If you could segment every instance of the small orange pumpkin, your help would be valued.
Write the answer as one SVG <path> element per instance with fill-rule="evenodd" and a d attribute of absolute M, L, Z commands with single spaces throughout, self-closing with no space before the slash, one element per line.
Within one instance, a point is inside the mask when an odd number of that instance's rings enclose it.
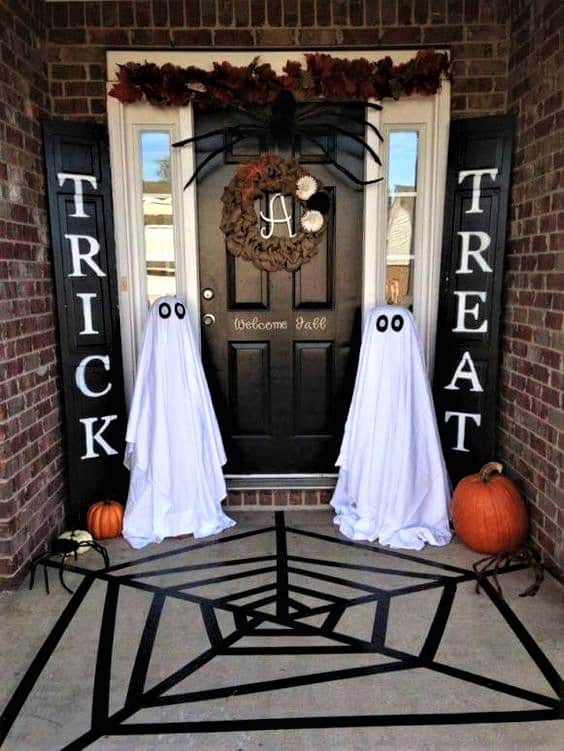
<path fill-rule="evenodd" d="M 502 475 L 503 465 L 496 462 L 489 462 L 477 473 L 464 478 L 458 483 L 453 494 L 452 511 L 455 530 L 459 538 L 471 549 L 484 554 L 495 554 L 514 550 L 521 546 L 528 534 L 528 516 L 524 500 L 518 489 L 510 479 Z"/>
<path fill-rule="evenodd" d="M 94 503 L 88 509 L 86 521 L 88 530 L 95 539 L 106 539 L 118 537 L 121 533 L 123 524 L 124 508 L 122 504 L 115 500 L 108 499 Z"/>

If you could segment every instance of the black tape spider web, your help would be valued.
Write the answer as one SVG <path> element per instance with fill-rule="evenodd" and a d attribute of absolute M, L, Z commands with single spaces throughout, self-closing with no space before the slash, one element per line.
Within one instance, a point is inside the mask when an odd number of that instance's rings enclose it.
<path fill-rule="evenodd" d="M 83 579 L 3 711 L 0 743 L 6 736 L 94 581 L 106 581 L 107 587 L 100 628 L 91 707 L 91 729 L 65 746 L 64 751 L 83 749 L 104 736 L 170 734 L 337 727 L 361 727 L 544 721 L 562 718 L 563 683 L 560 676 L 530 634 L 486 578 L 482 583 L 483 590 L 536 664 L 555 695 L 546 695 L 440 662 L 436 658 L 459 583 L 475 580 L 476 575 L 470 570 L 404 553 L 381 549 L 285 525 L 284 512 L 275 512 L 275 525 L 159 553 L 110 567 L 106 570 L 91 570 L 68 564 L 67 569 L 83 575 Z M 537 704 L 539 709 L 443 713 L 309 716 L 167 722 L 130 722 L 131 718 L 141 710 L 260 693 L 414 669 L 423 668 Z M 218 656 L 236 654 L 258 656 L 300 654 L 308 655 L 325 654 L 385 656 L 390 662 L 321 671 L 268 680 L 172 694 L 166 693 Z M 209 647 L 152 687 L 146 687 L 149 664 L 158 633 L 161 616 L 168 597 L 198 605 Z M 151 600 L 122 708 L 110 714 L 113 645 L 120 587 L 128 587 L 149 593 Z M 440 589 L 440 599 L 421 649 L 413 654 L 386 645 L 390 603 L 395 596 Z M 274 531 L 276 535 L 276 554 L 192 564 L 185 563 L 166 569 L 152 568 L 128 574 L 127 569 L 147 565 L 199 549 L 247 538 Z M 287 532 L 338 545 L 368 550 L 376 556 L 377 566 L 288 554 Z M 375 607 L 371 638 L 363 639 L 339 631 L 339 622 L 350 607 L 373 602 Z M 190 590 L 204 585 L 235 581 L 266 573 L 275 573 L 275 582 L 218 597 L 205 597 Z M 366 571 L 421 580 L 408 586 L 384 589 L 337 575 L 340 569 L 347 572 Z M 143 581 L 164 574 L 191 572 L 201 570 L 205 578 L 166 587 Z M 277 638 L 291 635 L 321 637 L 332 642 L 330 646 L 296 646 L 276 645 Z M 424 565 L 437 573 L 382 567 L 377 555 Z M 360 594 L 348 599 L 323 590 L 322 583 L 356 589 Z M 270 637 L 272 646 L 238 646 L 238 642 L 249 636 Z M 217 611 L 229 612 L 233 619 L 233 630 L 223 635 L 218 622 Z M 313 578 L 316 589 L 291 584 L 290 575 Z M 299 600 L 301 595 L 323 602 L 317 607 L 308 606 Z M 306 567 L 311 564 L 337 570 L 335 576 Z M 234 573 L 210 576 L 214 568 L 234 568 Z M 319 627 L 304 621 L 315 615 L 325 616 Z M 275 603 L 274 613 L 262 609 Z M 254 565 L 238 572 L 237 567 Z"/>

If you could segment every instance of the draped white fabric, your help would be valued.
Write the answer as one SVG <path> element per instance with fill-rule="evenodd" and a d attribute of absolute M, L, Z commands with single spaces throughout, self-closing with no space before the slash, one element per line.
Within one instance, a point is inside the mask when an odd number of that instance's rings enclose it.
<path fill-rule="evenodd" d="M 337 464 L 340 468 L 338 482 L 331 503 L 336 511 L 335 522 L 345 536 L 355 540 L 375 540 L 395 548 L 421 549 L 425 543 L 445 546 L 451 539 L 448 518 L 450 487 L 440 443 L 431 392 L 415 322 L 410 312 L 397 306 L 380 306 L 370 311 L 365 324 L 355 387 Z"/>
<path fill-rule="evenodd" d="M 222 512 L 221 501 L 227 496 L 222 466 L 227 461 L 199 354 L 184 304 L 175 297 L 162 297 L 155 301 L 150 311 L 143 341 L 126 435 L 127 444 L 124 462 L 131 471 L 130 486 L 124 521 L 123 535 L 135 549 L 167 537 L 191 533 L 197 538 L 217 533 L 236 523 Z"/>

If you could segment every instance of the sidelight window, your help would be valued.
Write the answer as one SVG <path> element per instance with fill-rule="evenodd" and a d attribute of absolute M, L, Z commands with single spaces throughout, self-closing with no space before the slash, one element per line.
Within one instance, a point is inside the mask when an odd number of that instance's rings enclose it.
<path fill-rule="evenodd" d="M 417 174 L 419 139 L 419 133 L 415 130 L 393 130 L 388 133 L 387 146 L 387 202 L 386 245 L 386 303 L 397 304 L 413 309 L 413 276 L 415 253 L 415 218 L 417 194 Z"/>
<path fill-rule="evenodd" d="M 147 296 L 149 305 L 160 295 L 176 295 L 176 267 L 174 247 L 173 206 L 171 175 L 171 147 L 170 134 L 166 132 L 145 131 L 140 133 L 140 150 L 142 179 L 143 233 Z"/>

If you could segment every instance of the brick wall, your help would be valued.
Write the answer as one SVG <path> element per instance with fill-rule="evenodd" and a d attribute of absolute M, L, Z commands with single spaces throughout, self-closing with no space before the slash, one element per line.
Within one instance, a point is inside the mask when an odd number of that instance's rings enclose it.
<path fill-rule="evenodd" d="M 55 113 L 68 117 L 102 118 L 105 111 L 105 50 L 109 47 L 150 47 L 175 48 L 219 46 L 271 46 L 306 47 L 325 46 L 338 47 L 363 46 L 401 47 L 423 45 L 448 46 L 452 48 L 456 78 L 453 91 L 453 114 L 457 116 L 500 113 L 505 111 L 508 43 L 508 4 L 503 0 L 329 0 L 154 0 L 138 0 L 134 2 L 49 3 L 49 54 L 51 89 Z"/>
<path fill-rule="evenodd" d="M 62 521 L 63 484 L 52 280 L 43 179 L 40 121 L 50 110 L 47 75 L 44 4 L 42 0 L 0 0 L 0 443 L 0 588 L 16 586 L 20 581 L 30 556 L 38 551 Z"/>
<path fill-rule="evenodd" d="M 60 431 L 57 397 L 52 299 L 37 117 L 47 112 L 68 118 L 104 120 L 105 114 L 106 48 L 181 48 L 217 46 L 334 47 L 368 46 L 397 47 L 430 45 L 450 47 L 454 64 L 453 117 L 494 114 L 513 109 L 520 113 L 506 288 L 507 308 L 503 345 L 500 444 L 511 474 L 522 484 L 532 505 L 533 533 L 549 563 L 562 568 L 562 457 L 564 425 L 558 409 L 562 383 L 559 376 L 562 312 L 562 265 L 558 266 L 555 230 L 563 215 L 554 175 L 561 166 L 556 149 L 557 128 L 561 128 L 561 102 L 556 79 L 560 3 L 537 0 L 309 0 L 141 0 L 130 2 L 63 2 L 43 4 L 43 0 L 0 0 L 0 209 L 0 237 L 8 231 L 9 241 L 0 240 L 0 282 L 10 301 L 0 303 L 6 340 L 2 344 L 2 387 L 7 409 L 0 415 L 0 435 L 8 433 L 0 460 L 0 573 L 16 584 L 26 558 L 60 522 L 62 490 Z M 317 494 L 232 493 L 228 502 L 247 506 L 325 504 L 327 493 Z"/>
<path fill-rule="evenodd" d="M 564 568 L 564 377 L 562 372 L 564 345 L 564 266 L 563 233 L 564 227 L 563 158 L 562 145 L 564 132 L 562 42 L 564 23 L 564 7 L 559 0 L 520 0 L 512 4 L 511 45 L 509 64 L 508 107 L 519 116 L 511 204 L 510 242 L 507 249 L 506 302 L 501 376 L 500 445 L 511 472 L 519 479 L 531 504 L 532 532 L 548 564 L 562 573 Z"/>

